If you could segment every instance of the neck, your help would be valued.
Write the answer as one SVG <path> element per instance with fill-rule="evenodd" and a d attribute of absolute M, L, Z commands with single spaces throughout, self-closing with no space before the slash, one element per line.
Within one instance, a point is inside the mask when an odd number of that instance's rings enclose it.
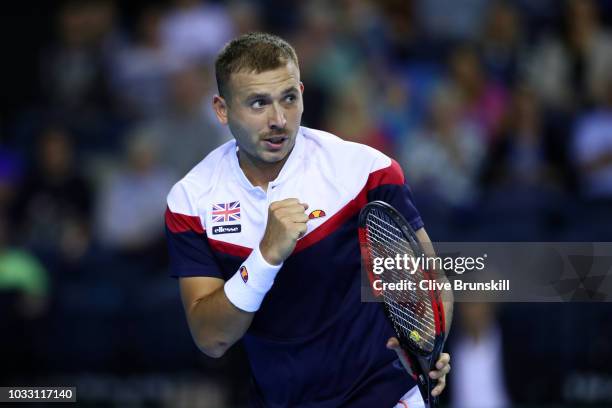
<path fill-rule="evenodd" d="M 252 185 L 261 187 L 265 190 L 267 190 L 268 183 L 277 178 L 284 164 L 287 160 L 291 152 L 281 161 L 273 163 L 268 163 L 260 161 L 239 149 L 238 154 L 238 158 L 240 167 L 249 181 Z"/>

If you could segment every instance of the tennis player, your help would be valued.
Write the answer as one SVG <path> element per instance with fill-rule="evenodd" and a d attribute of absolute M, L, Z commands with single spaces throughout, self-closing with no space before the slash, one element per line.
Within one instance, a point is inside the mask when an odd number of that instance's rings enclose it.
<path fill-rule="evenodd" d="M 235 139 L 215 149 L 170 190 L 166 221 L 172 276 L 177 277 L 191 333 L 199 349 L 210 357 L 221 357 L 230 346 L 242 339 L 253 373 L 252 407 L 418 407 L 424 404 L 412 377 L 406 374 L 398 358 L 401 353 L 380 305 L 361 302 L 360 256 L 357 229 L 358 212 L 369 200 L 384 200 L 402 212 L 423 242 L 429 242 L 398 163 L 368 146 L 347 142 L 329 133 L 300 126 L 303 104 L 298 59 L 293 48 L 285 41 L 270 34 L 252 33 L 234 39 L 220 52 L 215 65 L 219 94 L 213 98 L 213 107 L 219 121 L 229 128 Z M 432 394 L 439 395 L 445 387 L 445 375 L 450 371 L 449 354 L 443 353 L 430 377 L 440 380 Z"/>

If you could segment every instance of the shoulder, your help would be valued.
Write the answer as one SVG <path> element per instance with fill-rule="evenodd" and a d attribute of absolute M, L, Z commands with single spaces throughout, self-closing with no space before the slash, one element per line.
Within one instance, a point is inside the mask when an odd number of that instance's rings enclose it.
<path fill-rule="evenodd" d="M 198 215 L 198 202 L 213 190 L 216 185 L 222 182 L 222 178 L 228 174 L 229 161 L 228 159 L 230 154 L 234 154 L 236 147 L 235 140 L 231 140 L 218 147 L 210 153 L 173 186 L 168 195 L 167 200 L 168 207 L 171 212 L 192 215 Z"/>
<path fill-rule="evenodd" d="M 309 160 L 315 161 L 317 166 L 332 174 L 341 181 L 352 183 L 358 183 L 362 185 L 374 179 L 380 183 L 386 183 L 399 184 L 404 182 L 403 171 L 397 162 L 381 152 L 369 146 L 344 140 L 337 136 L 324 131 L 301 127 L 305 141 L 306 149 L 310 156 Z"/>

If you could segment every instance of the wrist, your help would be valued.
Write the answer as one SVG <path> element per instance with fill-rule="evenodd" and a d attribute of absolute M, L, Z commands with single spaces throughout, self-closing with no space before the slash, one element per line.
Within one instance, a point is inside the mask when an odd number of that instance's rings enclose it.
<path fill-rule="evenodd" d="M 270 265 L 275 266 L 281 265 L 283 263 L 283 259 L 279 256 L 265 244 L 263 239 L 258 248 L 261 255 L 264 261 Z"/>
<path fill-rule="evenodd" d="M 266 294 L 271 288 L 274 282 L 275 277 L 282 266 L 282 262 L 278 265 L 272 265 L 264 258 L 259 248 L 257 246 L 243 263 L 238 270 L 224 285 L 224 290 L 227 298 L 233 305 L 242 310 L 248 312 L 254 312 L 258 310 Z"/>

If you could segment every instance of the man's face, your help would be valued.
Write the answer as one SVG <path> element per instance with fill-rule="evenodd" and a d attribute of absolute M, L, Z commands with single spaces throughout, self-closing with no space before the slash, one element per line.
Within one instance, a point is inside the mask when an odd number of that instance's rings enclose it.
<path fill-rule="evenodd" d="M 242 160 L 244 155 L 254 164 L 276 163 L 285 159 L 293 147 L 300 124 L 303 111 L 302 91 L 303 87 L 299 77 L 299 70 L 292 61 L 278 68 L 260 73 L 242 72 L 232 74 L 228 85 L 227 100 L 216 96 L 213 102 L 217 116 L 222 124 L 228 124 L 237 142 Z"/>

